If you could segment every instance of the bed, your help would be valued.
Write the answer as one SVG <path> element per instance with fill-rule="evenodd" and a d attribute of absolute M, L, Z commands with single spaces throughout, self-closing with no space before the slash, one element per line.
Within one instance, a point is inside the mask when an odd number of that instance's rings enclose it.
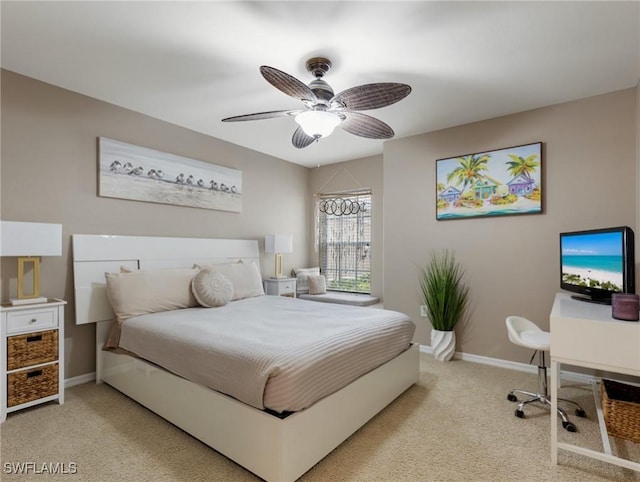
<path fill-rule="evenodd" d="M 267 481 L 292 481 L 297 479 L 414 383 L 418 377 L 419 358 L 417 345 L 411 345 L 388 361 L 358 377 L 346 386 L 297 411 L 289 413 L 282 407 L 274 413 L 187 379 L 150 361 L 118 352 L 102 350 L 114 315 L 106 294 L 105 272 L 116 272 L 123 268 L 134 270 L 154 270 L 166 268 L 189 268 L 196 264 L 203 265 L 238 262 L 260 262 L 258 243 L 254 240 L 84 235 L 74 235 L 72 239 L 76 317 L 76 324 L 96 323 L 96 381 L 107 383 Z M 274 297 L 262 297 L 245 305 L 264 302 L 291 303 L 301 307 L 307 302 L 299 300 L 278 300 Z M 384 311 L 371 308 L 330 306 L 334 309 Z"/>

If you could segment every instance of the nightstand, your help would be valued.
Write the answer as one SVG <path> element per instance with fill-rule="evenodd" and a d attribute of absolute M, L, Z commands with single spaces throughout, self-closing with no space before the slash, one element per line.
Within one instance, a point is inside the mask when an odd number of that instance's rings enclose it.
<path fill-rule="evenodd" d="M 265 294 L 270 295 L 293 297 L 294 299 L 296 296 L 296 278 L 268 278 L 264 280 L 264 284 Z"/>
<path fill-rule="evenodd" d="M 64 403 L 64 307 L 66 300 L 50 299 L 45 303 L 17 306 L 2 304 L 0 310 L 0 422 L 5 421 L 7 413 L 56 399 L 60 405 Z"/>

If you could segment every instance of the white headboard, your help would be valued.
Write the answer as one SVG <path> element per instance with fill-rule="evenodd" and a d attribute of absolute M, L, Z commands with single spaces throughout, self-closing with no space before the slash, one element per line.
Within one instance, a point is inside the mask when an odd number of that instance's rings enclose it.
<path fill-rule="evenodd" d="M 107 297 L 106 290 L 105 272 L 119 272 L 122 265 L 134 269 L 151 269 L 191 267 L 195 264 L 214 264 L 241 260 L 254 262 L 260 267 L 259 245 L 257 240 L 247 240 L 167 237 L 95 235 L 72 235 L 76 324 L 84 324 L 112 320 L 114 316 Z"/>

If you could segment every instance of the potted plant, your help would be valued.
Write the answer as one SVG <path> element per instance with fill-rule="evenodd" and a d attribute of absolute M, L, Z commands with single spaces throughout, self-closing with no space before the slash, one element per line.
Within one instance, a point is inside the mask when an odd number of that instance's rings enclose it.
<path fill-rule="evenodd" d="M 463 281 L 464 271 L 451 250 L 445 250 L 439 253 L 432 253 L 425 267 L 421 268 L 419 278 L 423 304 L 425 305 L 432 328 L 431 337 L 431 343 L 434 357 L 440 361 L 446 361 L 451 359 L 455 351 L 455 336 L 454 327 L 462 317 L 467 307 L 469 298 L 469 288 Z"/>

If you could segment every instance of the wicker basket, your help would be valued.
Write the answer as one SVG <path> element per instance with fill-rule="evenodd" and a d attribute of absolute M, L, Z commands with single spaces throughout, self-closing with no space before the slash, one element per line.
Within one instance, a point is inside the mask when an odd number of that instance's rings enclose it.
<path fill-rule="evenodd" d="M 7 407 L 11 407 L 57 394 L 58 392 L 58 363 L 56 363 L 35 368 L 7 374 Z"/>
<path fill-rule="evenodd" d="M 45 331 L 7 337 L 7 369 L 12 370 L 54 361 L 58 359 L 58 330 Z"/>
<path fill-rule="evenodd" d="M 640 387 L 624 384 L 609 380 L 603 379 L 601 385 L 601 400 L 604 417 L 609 435 L 640 443 Z"/>

